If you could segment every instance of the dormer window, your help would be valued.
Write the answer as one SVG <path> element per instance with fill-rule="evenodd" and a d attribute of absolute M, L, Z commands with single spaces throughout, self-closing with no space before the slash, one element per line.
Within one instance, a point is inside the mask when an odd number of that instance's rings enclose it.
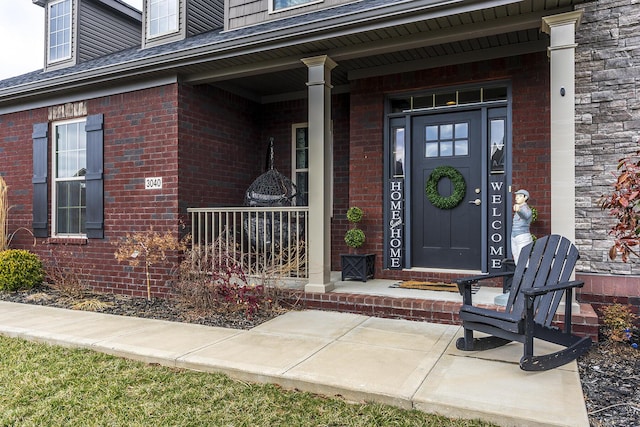
<path fill-rule="evenodd" d="M 178 0 L 149 0 L 149 7 L 148 11 L 149 15 L 148 36 L 151 38 L 178 31 Z"/>
<path fill-rule="evenodd" d="M 49 30 L 48 45 L 48 62 L 50 63 L 71 58 L 71 42 L 72 20 L 72 0 L 61 0 L 50 3 L 48 6 L 49 10 L 48 17 Z"/>
<path fill-rule="evenodd" d="M 270 0 L 269 4 L 270 8 L 270 12 L 283 10 L 311 3 L 318 3 L 323 1 L 321 0 Z"/>

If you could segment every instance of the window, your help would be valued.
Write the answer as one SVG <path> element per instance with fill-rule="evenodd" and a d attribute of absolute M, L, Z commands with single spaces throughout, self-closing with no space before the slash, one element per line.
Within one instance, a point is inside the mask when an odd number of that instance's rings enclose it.
<path fill-rule="evenodd" d="M 292 180 L 296 186 L 297 191 L 296 204 L 302 206 L 308 206 L 308 194 L 309 188 L 308 184 L 309 168 L 309 155 L 308 132 L 307 123 L 301 124 L 294 124 L 292 128 L 292 157 L 293 161 L 292 172 Z"/>
<path fill-rule="evenodd" d="M 270 0 L 270 11 L 276 11 L 280 10 L 304 5 L 310 3 L 315 3 L 323 1 L 321 0 Z"/>
<path fill-rule="evenodd" d="M 33 125 L 33 197 L 32 222 L 34 237 L 49 237 L 49 231 L 55 237 L 85 237 L 89 239 L 104 239 L 104 190 L 103 175 L 104 117 L 102 113 L 81 118 L 74 118 L 54 123 L 38 123 Z M 51 182 L 51 203 L 48 197 L 49 189 L 49 182 Z M 50 169 L 48 159 L 52 158 Z M 49 230 L 49 216 L 52 222 Z"/>
<path fill-rule="evenodd" d="M 506 119 L 503 118 L 490 119 L 489 133 L 490 145 L 490 160 L 491 164 L 490 167 L 491 173 L 504 173 L 505 167 L 505 146 L 506 124 Z"/>
<path fill-rule="evenodd" d="M 464 121 L 459 123 L 448 123 L 437 125 L 426 126 L 425 131 L 425 157 L 438 157 L 467 156 L 469 153 L 469 136 L 468 134 L 469 124 Z"/>
<path fill-rule="evenodd" d="M 48 62 L 54 62 L 63 60 L 71 57 L 71 4 L 72 0 L 61 0 L 49 4 L 48 15 Z"/>
<path fill-rule="evenodd" d="M 77 236 L 86 234 L 85 222 L 86 218 L 86 143 L 85 120 L 76 120 L 54 124 L 53 128 L 54 142 L 52 169 L 53 171 L 52 206 L 53 234 L 57 236 Z"/>
<path fill-rule="evenodd" d="M 429 93 L 413 96 L 403 96 L 391 99 L 391 112 L 396 113 L 441 108 L 449 108 L 464 105 L 477 104 L 493 102 L 503 102 L 507 100 L 508 95 L 506 86 L 491 87 L 473 88 L 463 90 L 440 92 Z"/>
<path fill-rule="evenodd" d="M 149 37 L 154 37 L 178 31 L 178 0 L 149 0 L 148 13 L 148 33 Z"/>
<path fill-rule="evenodd" d="M 404 167 L 405 157 L 404 147 L 405 139 L 405 130 L 404 126 L 394 126 L 392 129 L 392 143 L 391 176 L 395 178 L 404 177 L 405 173 L 405 165 Z"/>

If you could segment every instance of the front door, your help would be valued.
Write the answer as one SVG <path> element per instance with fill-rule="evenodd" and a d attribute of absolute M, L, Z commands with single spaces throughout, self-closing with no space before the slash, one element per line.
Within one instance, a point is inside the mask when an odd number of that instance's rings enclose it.
<path fill-rule="evenodd" d="M 447 113 L 414 117 L 412 122 L 411 217 L 411 264 L 415 267 L 474 270 L 481 270 L 481 255 L 482 217 L 481 213 L 482 185 L 482 118 L 480 110 L 467 112 Z M 428 196 L 426 189 L 430 177 L 435 169 L 437 173 L 432 176 L 432 183 L 437 182 L 437 195 Z M 464 196 L 457 202 L 461 193 L 464 187 Z M 437 175 L 441 176 L 437 181 L 433 179 Z"/>

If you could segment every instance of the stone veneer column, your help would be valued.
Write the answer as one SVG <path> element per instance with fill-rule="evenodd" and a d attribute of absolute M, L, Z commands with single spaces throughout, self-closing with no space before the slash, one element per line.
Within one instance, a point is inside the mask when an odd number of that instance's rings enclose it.
<path fill-rule="evenodd" d="M 301 59 L 308 68 L 308 127 L 309 149 L 309 220 L 307 261 L 309 268 L 309 280 L 304 289 L 308 292 L 327 292 L 334 289 L 334 285 L 331 281 L 331 190 L 331 122 L 331 71 L 337 64 L 326 55 Z"/>
<path fill-rule="evenodd" d="M 542 31 L 550 35 L 550 45 L 548 49 L 548 53 L 550 60 L 551 138 L 551 233 L 560 234 L 575 243 L 575 77 L 575 32 L 582 15 L 582 11 L 575 11 L 542 18 Z"/>

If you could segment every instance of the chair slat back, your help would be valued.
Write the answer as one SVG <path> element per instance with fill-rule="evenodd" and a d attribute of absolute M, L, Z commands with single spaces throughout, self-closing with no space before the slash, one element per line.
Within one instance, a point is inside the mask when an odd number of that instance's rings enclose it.
<path fill-rule="evenodd" d="M 505 308 L 506 312 L 524 317 L 525 305 L 525 297 L 520 290 L 533 287 L 538 288 L 553 285 L 570 280 L 572 272 L 579 257 L 578 249 L 567 239 L 558 235 L 550 235 L 541 238 L 523 248 L 516 266 L 509 299 Z M 557 309 L 562 300 L 564 291 L 550 293 L 536 300 L 535 314 L 535 322 L 546 326 L 550 325 Z"/>

